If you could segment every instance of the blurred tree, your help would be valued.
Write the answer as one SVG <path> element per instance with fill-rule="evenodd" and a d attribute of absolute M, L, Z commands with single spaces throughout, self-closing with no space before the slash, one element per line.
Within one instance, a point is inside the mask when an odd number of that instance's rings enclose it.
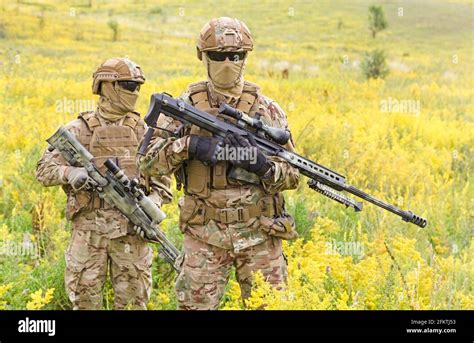
<path fill-rule="evenodd" d="M 381 31 L 387 27 L 387 21 L 386 21 L 384 12 L 381 6 L 377 6 L 373 5 L 369 7 L 369 28 L 372 33 L 372 37 L 375 39 L 377 33 Z"/>
<path fill-rule="evenodd" d="M 365 53 L 365 55 L 361 65 L 362 70 L 364 74 L 367 79 L 372 78 L 376 79 L 379 78 L 383 78 L 389 73 L 389 69 L 386 65 L 385 56 L 385 51 L 376 49 L 369 53 Z"/>
<path fill-rule="evenodd" d="M 107 23 L 109 27 L 113 32 L 113 41 L 117 41 L 118 40 L 118 36 L 119 26 L 118 22 L 114 20 L 111 20 Z"/>

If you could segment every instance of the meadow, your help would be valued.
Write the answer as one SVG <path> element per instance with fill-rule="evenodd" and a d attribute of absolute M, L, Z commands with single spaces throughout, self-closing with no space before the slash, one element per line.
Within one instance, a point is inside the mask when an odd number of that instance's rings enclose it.
<path fill-rule="evenodd" d="M 201 27 L 212 17 L 229 16 L 243 20 L 254 34 L 255 46 L 246 69 L 246 79 L 259 84 L 264 94 L 277 101 L 287 114 L 290 127 L 299 153 L 345 175 L 350 183 L 382 199 L 428 218 L 428 227 L 421 229 L 367 203 L 358 214 L 308 189 L 304 177 L 298 190 L 285 192 L 289 212 L 295 216 L 300 238 L 284 244 L 290 276 L 285 290 L 273 290 L 258 276 L 247 308 L 290 309 L 474 309 L 474 244 L 473 235 L 474 99 L 473 4 L 469 1 L 324 1 L 311 2 L 289 1 L 78 1 L 13 1 L 0 4 L 0 309 L 71 309 L 63 287 L 64 253 L 71 231 L 64 215 L 65 195 L 59 187 L 43 188 L 34 178 L 35 165 L 47 145 L 45 141 L 59 126 L 74 119 L 83 110 L 93 107 L 97 98 L 91 94 L 91 75 L 99 63 L 109 57 L 126 56 L 141 65 L 147 78 L 138 103 L 138 111 L 145 114 L 151 93 L 165 91 L 177 97 L 189 83 L 205 79 L 205 68 L 196 57 L 195 42 Z M 176 309 L 173 270 L 156 256 L 153 268 L 153 294 L 148 309 Z M 366 79 L 360 69 L 365 53 L 377 49 L 384 49 L 390 71 L 385 79 Z M 162 227 L 178 247 L 183 239 L 177 227 L 177 199 L 183 194 L 175 190 L 173 203 L 162 207 L 168 216 Z M 373 39 L 368 28 L 368 7 L 375 3 L 383 7 L 389 26 Z M 232 278 L 222 304 L 222 309 L 242 309 L 238 285 Z M 113 291 L 109 283 L 104 290 L 104 308 L 111 310 Z M 118 28 L 115 42 L 111 23 L 115 22 Z"/>

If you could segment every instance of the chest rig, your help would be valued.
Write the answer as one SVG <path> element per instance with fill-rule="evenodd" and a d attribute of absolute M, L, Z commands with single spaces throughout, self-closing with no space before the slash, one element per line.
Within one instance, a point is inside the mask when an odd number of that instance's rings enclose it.
<path fill-rule="evenodd" d="M 135 159 L 140 137 L 142 137 L 145 130 L 144 124 L 140 119 L 140 115 L 131 112 L 115 123 L 107 125 L 104 119 L 98 116 L 94 111 L 80 113 L 78 118 L 83 121 L 87 129 L 81 130 L 78 139 L 81 144 L 94 156 L 94 162 L 101 173 L 105 173 L 104 162 L 110 158 L 122 169 L 129 178 L 139 178 L 139 170 L 136 164 Z M 90 204 L 91 209 L 104 208 L 110 207 L 93 191 Z"/>
<path fill-rule="evenodd" d="M 186 193 L 195 195 L 201 198 L 208 198 L 212 189 L 226 189 L 230 185 L 235 186 L 229 178 L 228 172 L 229 163 L 225 161 L 219 161 L 215 166 L 207 166 L 200 161 L 196 160 L 187 160 L 184 166 L 184 183 Z M 218 115 L 218 106 L 212 103 L 208 90 L 207 82 L 203 81 L 189 86 L 189 98 L 193 106 L 197 108 L 213 115 Z M 258 95 L 258 87 L 252 83 L 245 82 L 242 94 L 235 107 L 241 111 L 253 117 L 258 109 L 257 103 Z M 203 136 L 212 136 L 211 133 L 192 124 L 187 130 L 187 134 L 191 134 Z"/>

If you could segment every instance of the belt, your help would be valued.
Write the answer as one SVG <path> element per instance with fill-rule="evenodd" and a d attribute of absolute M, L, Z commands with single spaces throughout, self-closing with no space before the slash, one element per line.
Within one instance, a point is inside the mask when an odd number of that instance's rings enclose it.
<path fill-rule="evenodd" d="M 273 217 L 277 212 L 275 208 L 275 203 L 273 199 L 268 197 L 265 202 L 263 201 L 256 205 L 251 205 L 233 208 L 216 208 L 203 205 L 204 215 L 205 221 L 212 220 L 222 223 L 227 224 L 238 222 L 246 222 L 251 218 L 258 217 L 262 215 L 270 217 Z M 267 200 L 271 199 L 271 201 Z"/>

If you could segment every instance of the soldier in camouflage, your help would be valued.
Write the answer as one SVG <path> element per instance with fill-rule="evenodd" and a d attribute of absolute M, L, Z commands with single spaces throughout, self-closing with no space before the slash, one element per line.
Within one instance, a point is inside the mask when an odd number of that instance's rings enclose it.
<path fill-rule="evenodd" d="M 217 160 L 222 147 L 210 133 L 195 126 L 183 128 L 180 136 L 169 134 L 179 128 L 180 122 L 161 114 L 158 120 L 159 133 L 149 146 L 145 157 L 140 160 L 141 171 L 146 175 L 160 176 L 175 173 L 179 187 L 183 183 L 185 194 L 179 201 L 180 215 L 180 229 L 184 234 L 183 253 L 180 259 L 181 271 L 177 278 L 175 289 L 180 309 L 217 309 L 229 279 L 231 269 L 234 265 L 244 301 L 250 294 L 252 286 L 252 273 L 260 271 L 268 282 L 280 288 L 287 278 L 286 262 L 282 250 L 282 239 L 293 239 L 297 236 L 293 219 L 286 211 L 282 191 L 296 188 L 299 181 L 299 172 L 279 157 L 267 157 L 249 141 L 243 137 L 230 136 L 225 139 L 226 146 L 235 148 L 254 147 L 257 152 L 253 162 L 236 159 Z M 277 103 L 261 94 L 257 85 L 244 81 L 243 74 L 248 52 L 254 48 L 250 32 L 244 23 L 236 19 L 221 17 L 210 21 L 201 31 L 197 46 L 198 58 L 203 62 L 207 72 L 207 80 L 189 85 L 181 99 L 213 115 L 218 115 L 217 110 L 222 101 L 254 117 L 258 112 L 267 125 L 283 128 L 288 128 L 286 115 Z M 294 152 L 294 146 L 291 139 L 284 147 Z"/>
<path fill-rule="evenodd" d="M 51 148 L 46 150 L 37 165 L 36 178 L 45 186 L 61 185 L 67 195 L 66 218 L 72 221 L 72 233 L 70 243 L 65 253 L 66 263 L 65 279 L 66 289 L 74 309 L 102 309 L 102 292 L 108 271 L 115 294 L 114 305 L 115 309 L 145 309 L 151 293 L 151 276 L 152 250 L 144 240 L 138 235 L 126 217 L 103 201 L 94 190 L 94 182 L 88 175 L 84 168 L 69 165 L 57 150 Z M 123 58 L 113 58 L 102 63 L 93 75 L 93 93 L 100 95 L 96 111 L 84 112 L 66 126 L 95 158 L 96 166 L 104 173 L 104 161 L 111 157 L 122 168 L 129 177 L 140 178 L 155 203 L 160 207 L 162 202 L 168 202 L 172 199 L 169 187 L 170 177 L 154 178 L 141 178 L 135 160 L 138 143 L 146 129 L 144 122 L 134 108 L 139 95 L 140 85 L 144 83 L 145 79 L 140 67 L 130 60 Z"/>

